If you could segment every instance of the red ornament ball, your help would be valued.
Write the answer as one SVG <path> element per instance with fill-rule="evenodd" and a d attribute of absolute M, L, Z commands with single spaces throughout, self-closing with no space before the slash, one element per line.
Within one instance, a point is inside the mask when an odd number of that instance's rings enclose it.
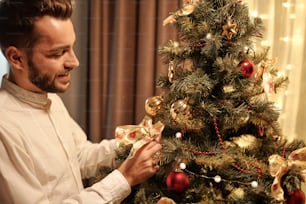
<path fill-rule="evenodd" d="M 241 62 L 240 61 L 239 66 L 244 77 L 249 78 L 253 75 L 255 71 L 255 67 L 253 63 L 250 61 L 246 60 Z"/>
<path fill-rule="evenodd" d="M 286 201 L 286 204 L 305 204 L 305 195 L 303 191 L 301 190 L 297 190 L 295 191 L 294 191 L 290 193 L 289 192 L 289 197 Z"/>
<path fill-rule="evenodd" d="M 171 190 L 178 193 L 184 192 L 189 185 L 190 182 L 188 177 L 185 173 L 181 172 L 171 172 L 167 177 L 166 182 L 167 187 Z"/>

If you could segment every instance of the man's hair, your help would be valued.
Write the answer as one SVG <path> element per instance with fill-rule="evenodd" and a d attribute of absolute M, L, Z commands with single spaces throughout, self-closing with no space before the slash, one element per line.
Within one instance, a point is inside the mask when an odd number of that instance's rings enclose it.
<path fill-rule="evenodd" d="M 73 6 L 74 0 L 0 0 L 0 44 L 2 52 L 5 52 L 6 48 L 10 46 L 14 46 L 18 48 L 31 48 L 35 43 L 39 37 L 38 33 L 35 33 L 34 25 L 35 21 L 44 16 L 49 16 L 54 17 L 60 19 L 70 19 L 73 11 Z"/>

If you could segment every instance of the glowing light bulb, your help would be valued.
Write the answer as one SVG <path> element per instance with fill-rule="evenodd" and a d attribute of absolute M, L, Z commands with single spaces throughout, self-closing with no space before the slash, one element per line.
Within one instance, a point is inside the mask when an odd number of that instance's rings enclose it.
<path fill-rule="evenodd" d="M 264 20 L 269 19 L 270 19 L 269 15 L 267 14 L 260 14 L 259 17 Z"/>
<path fill-rule="evenodd" d="M 282 7 L 289 8 L 290 7 L 290 3 L 289 2 L 285 2 L 281 4 L 284 6 Z"/>
<path fill-rule="evenodd" d="M 296 14 L 290 14 L 289 17 L 291 19 L 296 19 Z"/>
<path fill-rule="evenodd" d="M 207 39 L 211 39 L 212 38 L 212 34 L 210 33 L 209 32 L 206 36 Z"/>
<path fill-rule="evenodd" d="M 266 40 L 264 40 L 259 43 L 263 46 L 267 46 L 271 45 L 270 41 Z"/>
<path fill-rule="evenodd" d="M 283 71 L 279 71 L 277 74 L 278 77 L 285 77 L 285 73 Z"/>
<path fill-rule="evenodd" d="M 257 11 L 253 11 L 251 14 L 252 17 L 257 17 L 258 16 L 258 12 Z"/>
<path fill-rule="evenodd" d="M 290 38 L 286 36 L 286 37 L 281 38 L 281 40 L 285 42 L 289 42 Z"/>
<path fill-rule="evenodd" d="M 282 104 L 279 102 L 278 102 L 274 104 L 275 107 L 280 110 L 282 108 Z"/>
<path fill-rule="evenodd" d="M 287 64 L 286 67 L 287 70 L 292 70 L 292 65 L 291 64 Z"/>

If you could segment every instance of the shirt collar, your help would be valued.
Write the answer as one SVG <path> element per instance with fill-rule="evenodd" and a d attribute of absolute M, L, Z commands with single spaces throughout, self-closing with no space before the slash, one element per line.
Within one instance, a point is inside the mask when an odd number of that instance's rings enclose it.
<path fill-rule="evenodd" d="M 5 75 L 2 80 L 2 82 L 1 87 L 10 93 L 21 101 L 30 105 L 34 107 L 40 109 L 47 110 L 49 109 L 51 104 L 51 100 L 48 97 L 47 93 L 45 94 L 41 94 L 33 92 L 31 92 L 20 87 L 15 84 L 7 79 L 7 75 Z"/>

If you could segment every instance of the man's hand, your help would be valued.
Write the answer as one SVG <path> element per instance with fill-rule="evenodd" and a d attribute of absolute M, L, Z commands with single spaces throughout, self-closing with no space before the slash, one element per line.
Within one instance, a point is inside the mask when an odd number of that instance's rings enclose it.
<path fill-rule="evenodd" d="M 126 179 L 130 185 L 130 186 L 134 186 L 138 184 L 142 183 L 155 174 L 159 167 L 154 161 L 153 157 L 155 153 L 159 151 L 162 147 L 158 140 L 153 140 L 141 147 L 132 158 L 127 158 L 121 165 L 118 169 Z"/>

